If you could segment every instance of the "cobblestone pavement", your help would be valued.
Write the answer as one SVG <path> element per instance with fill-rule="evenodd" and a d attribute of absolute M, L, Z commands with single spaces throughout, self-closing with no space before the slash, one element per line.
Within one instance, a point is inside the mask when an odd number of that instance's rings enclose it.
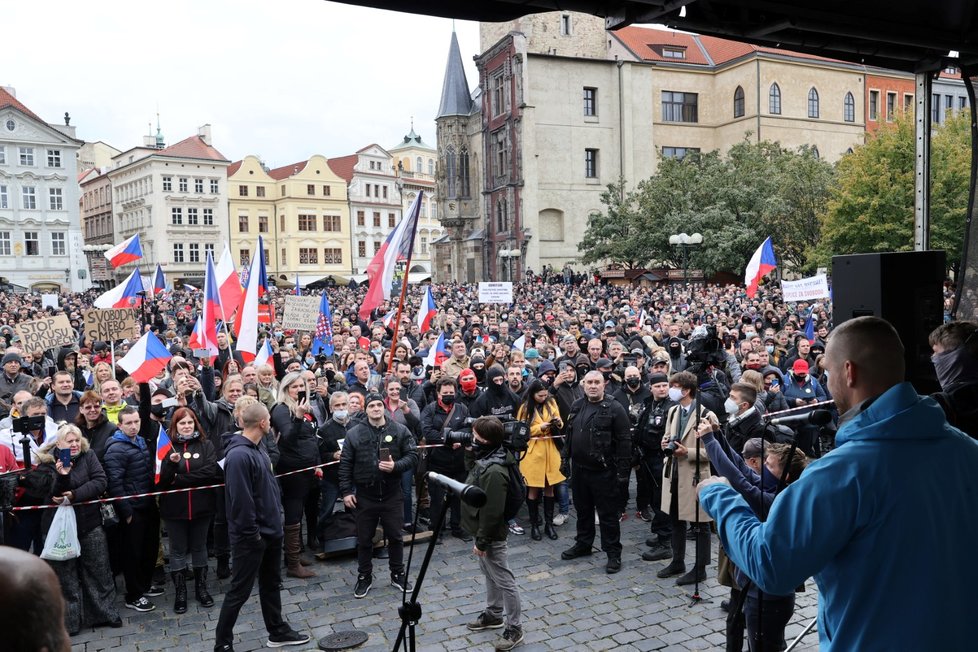
<path fill-rule="evenodd" d="M 605 554 L 596 551 L 591 557 L 562 562 L 560 552 L 571 545 L 574 532 L 574 517 L 558 529 L 559 540 L 532 541 L 528 534 L 509 538 L 510 561 L 521 590 L 525 639 L 517 649 L 526 652 L 553 650 L 723 650 L 725 614 L 719 607 L 729 590 L 716 583 L 715 553 L 701 595 L 709 601 L 690 607 L 688 587 L 677 587 L 672 579 L 657 579 L 654 573 L 668 562 L 645 562 L 640 559 L 650 528 L 631 513 L 622 524 L 623 570 L 615 576 L 604 572 Z M 319 577 L 309 580 L 285 579 L 282 597 L 284 615 L 293 627 L 314 637 L 310 644 L 286 649 L 315 651 L 317 639 L 337 631 L 356 629 L 369 633 L 369 639 L 359 650 L 391 650 L 399 628 L 399 594 L 390 585 L 386 560 L 375 560 L 374 585 L 365 599 L 353 598 L 357 562 L 350 556 L 314 564 Z M 418 628 L 418 650 L 490 650 L 501 629 L 472 633 L 463 626 L 484 607 L 484 586 L 470 545 L 446 535 L 444 544 L 437 547 L 419 600 L 425 610 Z M 158 607 L 151 613 L 136 613 L 119 604 L 125 627 L 85 630 L 73 639 L 73 652 L 105 650 L 211 650 L 217 617 L 229 580 L 211 580 L 216 606 L 202 610 L 193 599 L 192 582 L 187 614 L 172 614 L 173 586 L 168 584 L 164 596 L 151 599 Z M 264 649 L 267 637 L 261 617 L 256 589 L 237 622 L 235 649 L 241 651 Z M 796 611 L 786 633 L 789 643 L 816 614 L 816 593 L 810 580 L 805 593 L 798 595 Z M 817 632 L 808 633 L 797 650 L 817 650 Z M 425 546 L 416 548 L 410 578 L 415 580 Z M 695 547 L 691 541 L 687 547 L 687 566 L 692 562 Z"/>

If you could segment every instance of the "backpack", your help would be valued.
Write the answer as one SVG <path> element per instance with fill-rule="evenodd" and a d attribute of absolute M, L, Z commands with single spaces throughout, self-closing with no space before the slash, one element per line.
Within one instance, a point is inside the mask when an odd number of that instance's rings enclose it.
<path fill-rule="evenodd" d="M 515 518 L 527 496 L 527 486 L 524 478 L 516 464 L 507 465 L 508 479 L 507 494 L 504 509 L 504 517 L 507 522 Z"/>

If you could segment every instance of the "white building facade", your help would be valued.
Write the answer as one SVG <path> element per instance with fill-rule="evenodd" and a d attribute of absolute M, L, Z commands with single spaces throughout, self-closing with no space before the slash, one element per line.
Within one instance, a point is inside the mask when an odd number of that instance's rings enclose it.
<path fill-rule="evenodd" d="M 411 270 L 411 274 L 431 274 L 433 270 L 432 264 L 433 242 L 443 235 L 443 230 L 437 218 L 437 204 L 435 176 L 437 155 L 437 150 L 424 142 L 420 135 L 416 134 L 412 125 L 411 131 L 394 147 L 388 150 L 394 158 L 394 167 L 401 182 L 402 206 L 405 215 L 420 191 L 424 192 L 414 246 Z"/>

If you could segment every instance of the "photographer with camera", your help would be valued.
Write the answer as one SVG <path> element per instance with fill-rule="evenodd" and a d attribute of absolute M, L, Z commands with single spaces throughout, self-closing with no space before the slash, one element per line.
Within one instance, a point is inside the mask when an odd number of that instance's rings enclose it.
<path fill-rule="evenodd" d="M 506 434 L 502 423 L 495 417 L 485 416 L 477 419 L 472 426 L 473 450 L 475 461 L 465 482 L 484 490 L 487 502 L 480 508 L 464 504 L 462 520 L 463 527 L 475 537 L 473 552 L 478 558 L 480 568 L 485 578 L 487 589 L 487 607 L 467 628 L 473 632 L 505 627 L 501 638 L 494 642 L 495 650 L 511 650 L 523 640 L 520 597 L 514 576 L 507 563 L 507 523 L 504 515 L 512 468 L 517 464 L 515 457 L 503 444 Z"/>
<path fill-rule="evenodd" d="M 572 491 L 577 513 L 577 531 L 575 544 L 561 554 L 562 559 L 568 560 L 591 555 L 595 532 L 594 515 L 596 509 L 599 518 L 602 549 L 607 555 L 606 573 L 611 574 L 621 571 L 620 515 L 618 508 L 618 486 L 628 480 L 631 464 L 631 425 L 627 413 L 620 403 L 605 394 L 605 381 L 600 371 L 590 371 L 583 379 L 585 399 L 579 400 L 572 409 L 566 430 L 567 436 L 562 453 L 561 473 L 566 476 L 570 469 Z"/>
<path fill-rule="evenodd" d="M 456 402 L 456 383 L 452 378 L 442 377 L 437 383 L 436 401 L 427 405 L 421 415 L 421 428 L 425 443 L 436 447 L 429 450 L 427 458 L 428 471 L 436 472 L 459 481 L 465 479 L 464 449 L 461 443 L 446 443 L 446 434 L 467 429 L 465 423 L 470 414 L 464 404 Z M 461 527 L 460 522 L 461 516 L 459 498 L 453 495 L 449 497 L 450 518 L 449 523 L 452 536 L 467 542 L 472 540 Z M 437 516 L 435 509 L 440 509 L 444 503 L 445 489 L 436 483 L 429 483 L 430 504 L 432 508 L 430 519 L 433 524 Z"/>

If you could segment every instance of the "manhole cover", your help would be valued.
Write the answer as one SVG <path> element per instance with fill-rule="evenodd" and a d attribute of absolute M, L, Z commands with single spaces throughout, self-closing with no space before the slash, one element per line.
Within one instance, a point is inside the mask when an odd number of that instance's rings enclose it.
<path fill-rule="evenodd" d="M 368 640 L 368 635 L 366 632 L 355 630 L 336 632 L 318 640 L 318 648 L 325 651 L 342 650 L 353 648 L 361 645 Z"/>

